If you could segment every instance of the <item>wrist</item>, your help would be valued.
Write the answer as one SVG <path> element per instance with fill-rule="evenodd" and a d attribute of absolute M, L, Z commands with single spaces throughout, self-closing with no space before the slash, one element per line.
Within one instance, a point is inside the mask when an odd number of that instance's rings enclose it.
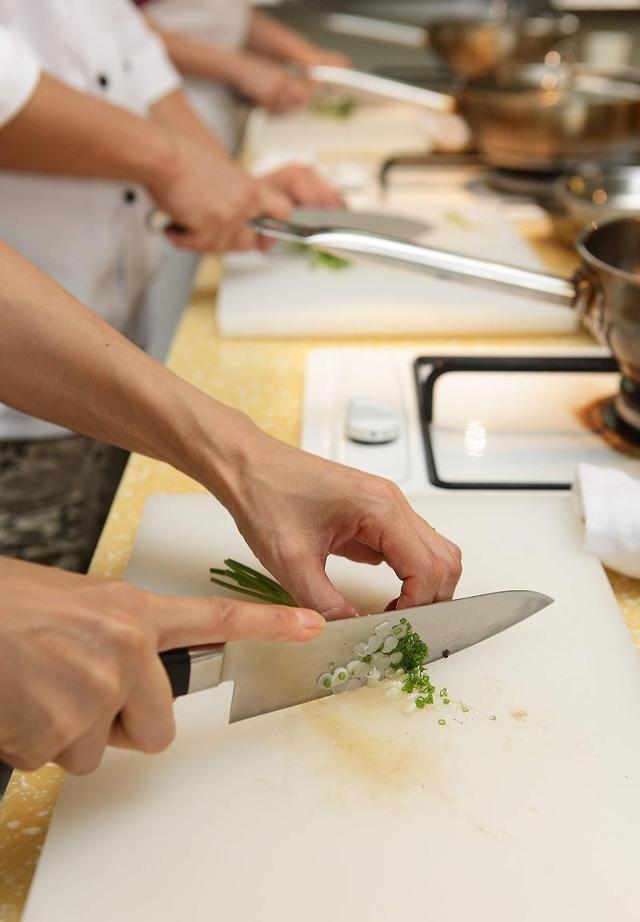
<path fill-rule="evenodd" d="M 244 51 L 236 51 L 229 54 L 226 69 L 226 82 L 232 89 L 239 93 L 244 93 L 247 83 L 247 75 L 255 69 L 255 65 L 256 57 L 252 53 Z"/>
<path fill-rule="evenodd" d="M 147 119 L 148 135 L 141 147 L 133 152 L 134 162 L 133 168 L 135 172 L 132 178 L 151 191 L 156 188 L 162 188 L 174 180 L 179 170 L 179 148 L 170 132 L 165 129 L 152 119 Z"/>
<path fill-rule="evenodd" d="M 316 50 L 314 45 L 304 39 L 296 40 L 292 41 L 287 51 L 286 56 L 282 56 L 287 62 L 301 67 L 306 68 L 315 61 Z"/>
<path fill-rule="evenodd" d="M 190 392 L 180 411 L 180 423 L 172 441 L 172 456 L 166 460 L 204 486 L 231 511 L 237 508 L 246 472 L 260 453 L 260 446 L 267 438 L 246 414 L 220 403 L 196 389 L 189 388 Z"/>

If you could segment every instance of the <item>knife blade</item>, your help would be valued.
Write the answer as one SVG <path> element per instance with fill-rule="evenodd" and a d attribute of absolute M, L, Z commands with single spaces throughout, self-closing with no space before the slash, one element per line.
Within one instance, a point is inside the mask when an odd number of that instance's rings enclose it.
<path fill-rule="evenodd" d="M 339 66 L 319 64 L 311 66 L 308 72 L 311 79 L 321 84 L 326 84 L 357 91 L 426 109 L 432 111 L 449 113 L 455 111 L 456 100 L 450 95 L 366 72 L 357 71 Z"/>
<path fill-rule="evenodd" d="M 176 697 L 231 681 L 234 685 L 230 723 L 327 696 L 331 692 L 317 686 L 317 679 L 331 664 L 343 665 L 354 658 L 353 648 L 357 643 L 368 640 L 377 625 L 385 621 L 395 624 L 405 617 L 429 647 L 428 663 L 454 654 L 494 636 L 550 605 L 554 599 L 535 591 L 509 590 L 417 607 L 396 612 L 389 612 L 329 622 L 319 636 L 307 643 L 253 641 L 230 642 L 224 645 L 170 651 L 161 655 Z"/>

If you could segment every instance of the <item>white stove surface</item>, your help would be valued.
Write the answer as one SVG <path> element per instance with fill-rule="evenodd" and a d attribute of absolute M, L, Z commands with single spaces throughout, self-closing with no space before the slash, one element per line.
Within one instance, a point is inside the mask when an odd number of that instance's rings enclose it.
<path fill-rule="evenodd" d="M 578 461 L 621 468 L 640 478 L 640 461 L 618 454 L 580 424 L 576 410 L 592 401 L 616 392 L 618 375 L 607 373 L 466 373 L 445 375 L 435 384 L 432 441 L 440 478 L 446 481 L 464 481 L 469 489 L 475 481 L 518 483 L 572 482 Z M 409 495 L 451 491 L 429 483 L 414 371 L 415 359 L 430 354 L 425 348 L 344 348 L 314 349 L 307 361 L 301 447 L 319 455 L 393 480 Z M 384 445 L 355 442 L 345 434 L 353 398 L 369 400 L 395 411 L 398 417 L 398 437 Z M 508 349 L 511 356 L 607 357 L 607 351 L 601 347 L 555 350 Z M 455 355 L 505 356 L 505 349 L 456 349 Z"/>

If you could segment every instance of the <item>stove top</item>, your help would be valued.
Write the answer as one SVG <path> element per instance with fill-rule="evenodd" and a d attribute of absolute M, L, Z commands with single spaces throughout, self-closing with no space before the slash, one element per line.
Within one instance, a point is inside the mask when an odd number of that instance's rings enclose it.
<path fill-rule="evenodd" d="M 457 179 L 461 170 L 467 171 L 463 186 L 468 190 L 484 196 L 498 196 L 507 201 L 527 201 L 541 204 L 546 208 L 553 207 L 553 187 L 558 178 L 573 170 L 584 169 L 586 163 L 578 161 L 565 169 L 527 170 L 500 168 L 489 165 L 478 150 L 468 150 L 461 152 L 431 151 L 424 153 L 398 153 L 387 158 L 379 169 L 378 180 L 382 189 L 387 189 L 403 176 L 413 182 L 430 179 L 429 174 L 437 171 L 450 172 L 452 181 Z M 628 156 L 620 162 L 626 164 L 630 163 Z"/>
<path fill-rule="evenodd" d="M 562 495 L 570 488 L 579 461 L 618 468 L 640 477 L 640 453 L 622 453 L 620 442 L 608 442 L 584 415 L 588 409 L 618 393 L 621 378 L 611 357 L 601 347 L 567 350 L 512 351 L 510 355 L 480 353 L 472 347 L 457 349 L 455 354 L 429 354 L 409 348 L 321 348 L 310 354 L 307 367 L 302 447 L 319 455 L 392 479 L 410 496 L 443 491 L 534 491 Z M 371 419 L 381 412 L 387 437 L 368 442 L 366 434 L 353 437 L 352 408 L 365 406 Z"/>
<path fill-rule="evenodd" d="M 464 171 L 463 188 L 482 197 L 498 197 L 506 201 L 541 203 L 547 204 L 551 200 L 553 185 L 562 173 L 558 170 L 538 171 L 534 170 L 528 171 L 489 167 L 478 152 L 471 151 L 456 153 L 435 151 L 424 154 L 398 154 L 387 159 L 381 166 L 378 177 L 381 189 L 389 189 L 392 183 L 403 180 L 417 183 L 430 180 L 429 174 L 438 172 L 449 173 L 450 181 L 459 181 L 460 172 Z"/>

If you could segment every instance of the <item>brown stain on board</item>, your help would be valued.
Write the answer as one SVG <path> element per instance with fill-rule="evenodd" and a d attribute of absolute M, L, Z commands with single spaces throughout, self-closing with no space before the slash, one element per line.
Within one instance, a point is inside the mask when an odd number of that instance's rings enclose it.
<path fill-rule="evenodd" d="M 354 782 L 362 793 L 377 796 L 391 796 L 435 785 L 444 748 L 442 727 L 432 726 L 427 714 L 422 712 L 406 715 L 387 700 L 380 689 L 363 688 L 344 696 L 323 699 L 307 711 L 305 717 L 327 759 L 327 766 L 322 772 L 326 779 L 328 771 L 339 782 Z"/>

